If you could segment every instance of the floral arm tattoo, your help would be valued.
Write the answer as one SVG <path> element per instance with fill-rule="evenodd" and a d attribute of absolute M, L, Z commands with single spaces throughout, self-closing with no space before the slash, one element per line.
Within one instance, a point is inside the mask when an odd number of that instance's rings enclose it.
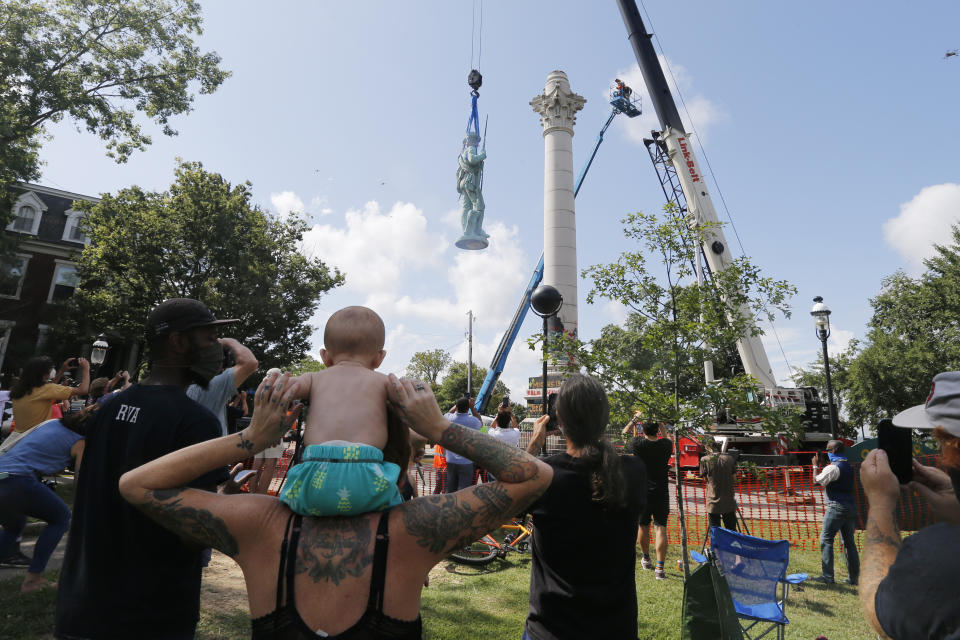
<path fill-rule="evenodd" d="M 880 583 L 885 578 L 899 551 L 901 544 L 901 537 L 896 524 L 896 502 L 890 511 L 870 509 L 866 526 L 864 541 L 864 551 L 861 570 L 859 594 L 863 611 L 866 619 L 881 637 L 886 637 L 876 616 L 875 603 L 875 596 Z"/>
<path fill-rule="evenodd" d="M 145 491 L 144 502 L 135 505 L 154 521 L 179 536 L 203 546 L 213 547 L 232 557 L 236 556 L 239 550 L 237 542 L 228 529 L 225 522 L 207 510 L 184 505 L 181 495 L 186 489 L 180 488 Z"/>
<path fill-rule="evenodd" d="M 479 484 L 461 495 L 451 494 L 418 498 L 405 505 L 402 513 L 403 523 L 408 533 L 414 537 L 420 546 L 436 555 L 469 544 L 502 523 L 507 518 L 525 509 L 542 495 L 545 489 L 530 492 L 521 499 L 514 499 L 503 483 Z M 529 455 L 516 448 L 458 425 L 451 425 L 442 435 L 439 444 L 471 459 L 501 480 L 511 484 L 537 479 L 539 473 L 536 461 Z"/>

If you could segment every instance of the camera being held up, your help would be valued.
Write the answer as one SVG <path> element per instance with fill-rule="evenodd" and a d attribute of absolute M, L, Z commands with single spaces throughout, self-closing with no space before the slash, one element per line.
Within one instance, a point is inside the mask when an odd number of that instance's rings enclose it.
<path fill-rule="evenodd" d="M 558 429 L 556 402 L 558 393 L 554 392 L 547 395 L 547 414 L 549 418 L 547 425 L 547 432 Z"/>

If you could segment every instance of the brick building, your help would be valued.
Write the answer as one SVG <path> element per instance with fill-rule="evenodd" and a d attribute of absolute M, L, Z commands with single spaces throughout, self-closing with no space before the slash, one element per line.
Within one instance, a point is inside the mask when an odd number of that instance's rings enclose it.
<path fill-rule="evenodd" d="M 13 206 L 13 216 L 3 233 L 18 236 L 12 260 L 2 265 L 4 277 L 0 278 L 0 373 L 16 373 L 27 359 L 35 355 L 51 355 L 44 349 L 46 336 L 58 320 L 58 303 L 72 295 L 78 283 L 76 261 L 80 253 L 89 242 L 78 226 L 83 214 L 73 209 L 75 201 L 99 202 L 99 198 L 28 183 L 19 183 L 16 188 L 18 195 Z M 129 346 L 108 336 L 112 347 L 100 371 L 105 373 L 128 367 L 128 361 L 132 360 L 135 366 L 137 345 Z M 88 356 L 93 339 L 92 335 L 87 344 L 77 345 L 75 354 Z"/>

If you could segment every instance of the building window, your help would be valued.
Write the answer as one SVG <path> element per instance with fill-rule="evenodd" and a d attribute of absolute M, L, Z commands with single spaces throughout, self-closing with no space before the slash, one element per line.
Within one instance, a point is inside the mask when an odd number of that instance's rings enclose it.
<path fill-rule="evenodd" d="M 19 299 L 27 270 L 30 256 L 26 254 L 15 254 L 1 263 L 0 264 L 0 297 Z"/>
<path fill-rule="evenodd" d="M 77 286 L 78 282 L 78 277 L 75 264 L 71 262 L 60 260 L 56 260 L 56 266 L 48 297 L 48 302 L 54 302 L 61 301 L 70 297 Z"/>
<path fill-rule="evenodd" d="M 85 214 L 82 212 L 69 209 L 65 212 L 67 217 L 62 240 L 81 243 L 88 244 L 89 240 L 80 228 L 80 223 Z"/>
<path fill-rule="evenodd" d="M 25 234 L 36 235 L 38 231 L 41 219 L 42 213 L 47 210 L 47 206 L 43 202 L 35 193 L 29 191 L 22 194 L 15 203 L 13 209 L 13 216 L 11 222 L 7 225 L 7 230 Z"/>

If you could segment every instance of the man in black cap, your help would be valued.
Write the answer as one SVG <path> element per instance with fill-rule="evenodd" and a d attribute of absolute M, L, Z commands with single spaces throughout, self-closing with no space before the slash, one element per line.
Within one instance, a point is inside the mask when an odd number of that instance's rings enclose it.
<path fill-rule="evenodd" d="M 150 372 L 143 381 L 111 397 L 100 410 L 87 432 L 83 468 L 77 483 L 73 517 L 60 578 L 55 627 L 56 638 L 193 638 L 198 619 L 201 575 L 201 550 L 193 548 L 128 504 L 118 493 L 118 480 L 123 473 L 172 451 L 222 435 L 217 417 L 185 395 L 188 384 L 206 385 L 222 366 L 223 350 L 217 338 L 217 327 L 236 320 L 217 320 L 207 307 L 197 300 L 180 298 L 163 301 L 148 316 L 145 335 L 150 355 Z M 226 468 L 198 478 L 189 486 L 212 489 L 229 478 Z"/>

